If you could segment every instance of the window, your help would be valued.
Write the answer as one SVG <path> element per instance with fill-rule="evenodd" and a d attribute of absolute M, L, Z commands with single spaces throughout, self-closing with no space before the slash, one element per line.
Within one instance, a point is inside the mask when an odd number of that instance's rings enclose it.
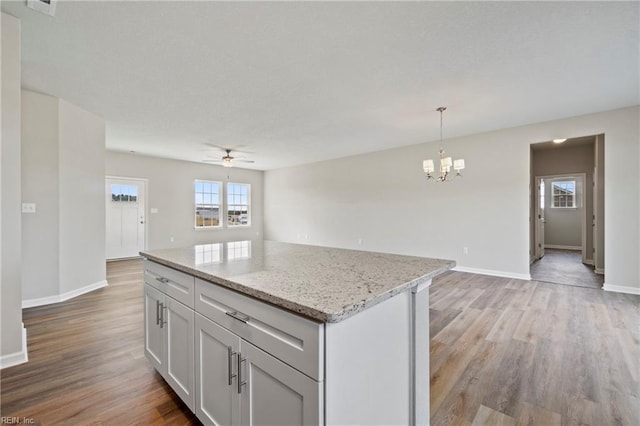
<path fill-rule="evenodd" d="M 138 192 L 138 187 L 135 185 L 129 185 L 111 184 L 111 198 L 112 202 L 137 202 Z"/>
<path fill-rule="evenodd" d="M 552 208 L 576 208 L 575 189 L 576 185 L 574 180 L 571 181 L 560 181 L 552 182 Z"/>
<path fill-rule="evenodd" d="M 221 227 L 220 210 L 221 210 L 220 197 L 221 184 L 219 182 L 205 181 L 196 180 L 195 185 L 195 228 L 210 228 Z"/>
<path fill-rule="evenodd" d="M 227 223 L 229 227 L 238 226 L 246 226 L 250 225 L 250 184 L 228 183 L 226 196 L 227 202 Z"/>

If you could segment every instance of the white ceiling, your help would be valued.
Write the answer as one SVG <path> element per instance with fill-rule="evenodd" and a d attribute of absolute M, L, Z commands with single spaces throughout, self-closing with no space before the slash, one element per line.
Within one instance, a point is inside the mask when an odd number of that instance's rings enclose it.
<path fill-rule="evenodd" d="M 438 106 L 448 106 L 444 119 L 445 136 L 460 136 L 639 104 L 639 2 L 258 2 L 59 2 L 53 18 L 27 8 L 24 1 L 2 3 L 2 10 L 22 19 L 23 87 L 61 97 L 107 119 L 107 149 L 196 161 L 223 155 L 208 144 L 242 148 L 255 163 L 243 166 L 264 170 L 437 140 L 439 136 Z"/>

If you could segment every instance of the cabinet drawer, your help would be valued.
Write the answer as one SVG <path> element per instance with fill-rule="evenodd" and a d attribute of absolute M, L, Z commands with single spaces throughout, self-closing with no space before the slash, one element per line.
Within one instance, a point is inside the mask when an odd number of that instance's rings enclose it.
<path fill-rule="evenodd" d="M 143 263 L 144 265 L 144 282 L 166 294 L 176 300 L 193 309 L 194 305 L 194 287 L 195 289 L 194 277 L 184 273 L 145 259 Z"/>
<path fill-rule="evenodd" d="M 323 324 L 312 321 L 212 283 L 196 278 L 195 310 L 249 342 L 269 353 L 315 380 L 322 382 L 324 375 L 324 353 Z"/>

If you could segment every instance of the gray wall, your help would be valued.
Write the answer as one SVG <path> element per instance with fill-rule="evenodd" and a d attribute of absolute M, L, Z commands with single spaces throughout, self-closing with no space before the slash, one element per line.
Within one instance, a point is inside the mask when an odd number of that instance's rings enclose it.
<path fill-rule="evenodd" d="M 605 134 L 605 210 L 607 269 L 605 284 L 640 290 L 640 278 L 637 263 L 640 253 L 638 238 L 640 209 L 638 187 L 640 183 L 639 164 L 639 106 L 447 140 L 443 144 L 449 154 L 466 158 L 467 166 L 463 180 L 444 184 L 426 183 L 420 160 L 437 155 L 438 143 L 434 142 L 381 152 L 265 172 L 265 236 L 270 239 L 455 259 L 463 267 L 476 270 L 488 270 L 516 276 L 529 276 L 530 144 L 553 139 L 559 135 L 576 136 Z M 463 247 L 469 247 L 469 254 L 463 255 Z"/>
<path fill-rule="evenodd" d="M 544 238 L 545 246 L 561 246 L 565 248 L 571 247 L 581 249 L 582 243 L 582 225 L 584 210 L 585 207 L 583 202 L 584 192 L 583 184 L 580 177 L 574 176 L 554 179 L 545 179 L 545 236 Z M 576 208 L 552 208 L 552 181 L 576 180 Z"/>
<path fill-rule="evenodd" d="M 22 265 L 21 224 L 20 127 L 20 24 L 18 19 L 2 13 L 1 18 L 1 114 L 0 184 L 1 196 L 0 257 L 1 261 L 0 282 L 0 311 L 1 319 L 0 356 L 3 363 L 9 361 L 7 355 L 19 354 L 22 350 L 21 271 Z"/>
<path fill-rule="evenodd" d="M 23 268 L 23 299 L 28 300 L 58 295 L 60 291 L 59 284 L 59 187 L 58 172 L 59 168 L 58 153 L 58 98 L 23 90 L 22 99 L 22 201 L 36 204 L 36 213 L 23 215 L 22 228 L 23 258 L 36 263 L 37 267 Z"/>
<path fill-rule="evenodd" d="M 106 158 L 106 175 L 116 177 L 142 178 L 148 179 L 147 190 L 147 249 L 184 246 L 229 238 L 246 239 L 262 237 L 263 223 L 263 172 L 237 168 L 225 168 L 220 166 L 173 160 L 119 152 L 107 151 Z M 252 214 L 251 227 L 231 229 L 194 229 L 194 183 L 196 179 L 234 182 L 251 184 L 251 208 Z M 158 208 L 158 213 L 150 214 L 150 208 Z"/>
<path fill-rule="evenodd" d="M 60 221 L 59 225 L 60 241 L 60 292 L 65 293 L 106 280 L 105 251 L 105 205 L 104 182 L 105 152 L 105 120 L 60 99 L 59 104 L 59 143 Z"/>
<path fill-rule="evenodd" d="M 22 282 L 23 288 L 22 299 L 28 306 L 54 302 L 87 291 L 95 286 L 104 285 L 106 278 L 105 258 L 104 155 L 105 126 L 104 120 L 63 100 L 39 93 L 22 90 L 22 125 L 23 139 L 22 178 L 25 183 L 22 194 L 23 201 L 36 203 L 36 214 L 25 214 L 22 228 L 23 260 L 25 265 Z"/>

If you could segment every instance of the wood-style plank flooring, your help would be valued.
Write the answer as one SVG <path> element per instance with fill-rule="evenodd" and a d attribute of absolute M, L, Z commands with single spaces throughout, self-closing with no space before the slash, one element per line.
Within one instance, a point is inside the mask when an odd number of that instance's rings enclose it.
<path fill-rule="evenodd" d="M 431 374 L 431 425 L 437 425 L 605 425 L 640 425 L 640 296 L 611 293 L 588 288 L 450 272 L 436 279 L 430 290 Z"/>
<path fill-rule="evenodd" d="M 431 288 L 431 424 L 436 425 L 494 425 L 503 424 L 548 425 L 640 425 L 640 350 L 639 297 L 605 292 L 598 290 L 453 272 L 437 278 Z M 146 361 L 143 354 L 142 274 L 140 260 L 109 263 L 107 269 L 109 286 L 63 303 L 24 310 L 24 322 L 28 330 L 29 362 L 2 370 L 0 380 L 2 416 L 28 417 L 43 425 L 102 425 L 159 424 L 187 425 L 199 423 Z"/>

